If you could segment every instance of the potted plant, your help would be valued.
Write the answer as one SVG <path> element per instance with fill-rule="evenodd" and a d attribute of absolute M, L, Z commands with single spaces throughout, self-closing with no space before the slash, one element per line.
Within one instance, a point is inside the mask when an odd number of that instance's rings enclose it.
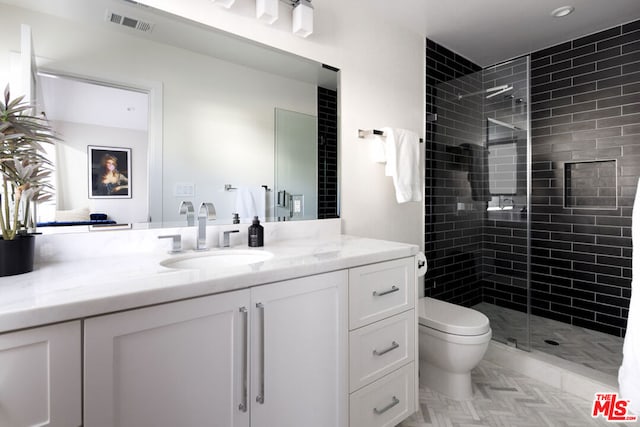
<path fill-rule="evenodd" d="M 32 113 L 33 106 L 24 101 L 24 95 L 11 100 L 8 84 L 4 92 L 4 101 L 0 100 L 0 176 L 1 180 L 0 199 L 0 228 L 2 234 L 0 240 L 0 276 L 4 276 L 25 273 L 33 270 L 35 242 L 33 231 L 35 230 L 32 212 L 36 203 L 51 197 L 51 186 L 48 182 L 52 169 L 52 164 L 45 156 L 43 144 L 53 143 L 57 138 L 45 119 L 37 117 Z"/>

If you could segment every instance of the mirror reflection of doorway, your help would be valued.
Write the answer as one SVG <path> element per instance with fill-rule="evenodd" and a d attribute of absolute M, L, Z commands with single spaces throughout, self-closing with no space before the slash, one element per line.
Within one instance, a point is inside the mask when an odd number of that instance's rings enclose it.
<path fill-rule="evenodd" d="M 277 108 L 275 108 L 275 168 L 276 172 L 274 201 L 275 205 L 274 210 L 276 219 L 285 220 L 316 219 L 318 214 L 317 145 L 317 117 Z"/>
<path fill-rule="evenodd" d="M 50 222 L 74 212 L 85 212 L 106 214 L 109 218 L 119 223 L 148 222 L 149 212 L 148 198 L 149 176 L 148 162 L 149 140 L 149 94 L 139 90 L 98 81 L 44 72 L 38 74 L 38 109 L 44 113 L 62 140 L 54 147 L 48 147 L 49 155 L 55 166 L 55 196 L 51 204 L 39 207 L 38 222 Z M 88 152 L 88 146 L 114 147 L 131 150 L 131 179 L 135 181 L 135 192 L 126 200 L 89 199 L 87 195 L 90 182 Z"/>

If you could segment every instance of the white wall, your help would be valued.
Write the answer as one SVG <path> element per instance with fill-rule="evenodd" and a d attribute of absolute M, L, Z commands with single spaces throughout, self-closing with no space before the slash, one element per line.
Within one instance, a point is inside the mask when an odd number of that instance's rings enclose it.
<path fill-rule="evenodd" d="M 272 27 L 255 20 L 255 0 L 239 0 L 228 10 L 215 5 L 209 0 L 142 0 L 141 2 L 241 36 L 340 68 L 340 165 L 341 213 L 344 233 L 423 245 L 424 227 L 423 203 L 396 204 L 391 179 L 384 176 L 383 165 L 370 162 L 370 143 L 357 137 L 358 128 L 367 129 L 389 126 L 409 129 L 424 135 L 424 37 L 412 29 L 399 27 L 381 13 L 374 11 L 368 0 L 315 0 L 315 33 L 305 40 L 291 34 L 290 7 L 280 2 L 280 18 Z M 401 7 L 396 2 L 391 7 Z"/>

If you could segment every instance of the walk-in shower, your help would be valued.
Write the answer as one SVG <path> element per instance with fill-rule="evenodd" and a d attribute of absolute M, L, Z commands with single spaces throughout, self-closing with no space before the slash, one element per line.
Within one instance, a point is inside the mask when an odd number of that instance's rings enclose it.
<path fill-rule="evenodd" d="M 630 284 L 630 207 L 633 201 L 619 195 L 627 184 L 632 189 L 632 175 L 639 162 L 632 158 L 624 159 L 613 148 L 623 143 L 613 139 L 599 140 L 615 132 L 611 130 L 592 130 L 610 124 L 605 120 L 596 122 L 605 112 L 582 113 L 581 108 L 596 108 L 596 101 L 588 101 L 588 88 L 571 86 L 574 80 L 555 82 L 556 76 L 538 61 L 533 64 L 528 56 L 483 69 L 455 55 L 445 57 L 445 50 L 438 46 L 430 52 L 428 43 L 427 66 L 427 117 L 434 119 L 427 122 L 426 215 L 425 248 L 430 267 L 425 280 L 425 295 L 477 309 L 489 317 L 495 340 L 525 350 L 542 351 L 572 360 L 614 376 L 620 361 L 624 319 L 625 289 Z M 446 76 L 440 61 L 451 66 Z"/>

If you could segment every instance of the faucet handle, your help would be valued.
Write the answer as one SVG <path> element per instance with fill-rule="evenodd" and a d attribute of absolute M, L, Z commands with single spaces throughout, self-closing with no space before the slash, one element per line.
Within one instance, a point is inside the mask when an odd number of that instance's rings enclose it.
<path fill-rule="evenodd" d="M 173 254 L 182 252 L 181 239 L 181 235 L 179 234 L 175 234 L 173 235 L 162 235 L 157 237 L 160 239 L 170 238 L 174 240 L 172 240 L 172 249 L 167 253 Z"/>
<path fill-rule="evenodd" d="M 215 220 L 216 218 L 216 211 L 214 206 L 213 203 L 207 202 L 203 202 L 200 206 L 199 213 L 198 217 L 200 218 L 204 217 L 208 220 Z"/>
<path fill-rule="evenodd" d="M 222 244 L 220 244 L 220 247 L 230 247 L 230 234 L 233 233 L 239 233 L 239 231 L 240 230 L 237 229 L 233 230 L 223 231 L 222 236 Z"/>

